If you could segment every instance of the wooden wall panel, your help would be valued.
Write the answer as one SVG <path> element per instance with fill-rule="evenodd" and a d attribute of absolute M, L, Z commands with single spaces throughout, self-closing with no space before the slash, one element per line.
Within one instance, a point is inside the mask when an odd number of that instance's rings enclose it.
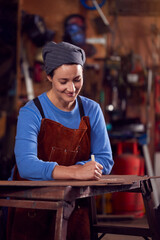
<path fill-rule="evenodd" d="M 160 37 L 159 39 L 160 33 L 160 16 L 158 17 L 153 17 L 125 16 L 119 16 L 115 17 L 111 16 L 113 17 L 109 17 L 109 19 L 111 23 L 111 27 L 115 35 L 114 44 L 114 49 L 116 49 L 119 54 L 125 54 L 129 52 L 129 51 L 133 51 L 135 54 L 139 54 L 142 58 L 144 62 L 144 64 L 148 66 L 148 65 L 152 66 L 153 64 L 155 65 L 160 64 Z M 154 27 L 158 28 L 157 29 L 157 34 L 152 32 Z"/>
<path fill-rule="evenodd" d="M 86 23 L 87 29 L 86 27 L 86 32 L 87 38 L 102 38 L 105 36 L 96 32 L 95 26 L 94 19 L 99 16 L 98 12 L 96 10 L 92 11 L 85 9 L 82 5 L 79 0 L 66 0 L 56 1 L 48 0 L 44 1 L 40 0 L 41 1 L 35 0 L 21 0 L 20 4 L 20 8 L 30 14 L 37 14 L 44 18 L 47 28 L 55 31 L 55 36 L 53 40 L 56 42 L 62 41 L 64 32 L 64 20 L 71 14 L 80 14 L 85 17 Z M 96 53 L 91 57 L 87 58 L 87 63 L 93 67 L 93 75 L 90 70 L 85 73 L 86 82 L 85 83 L 85 88 L 88 90 L 85 90 L 86 95 L 99 102 L 99 97 L 101 88 L 101 84 L 103 76 L 103 60 L 99 62 L 96 61 L 95 58 L 102 58 L 102 59 L 106 57 L 106 45 L 102 44 L 94 44 L 95 50 L 96 48 Z M 36 55 L 36 51 L 35 46 L 31 43 L 29 39 L 25 40 L 25 47 L 27 51 L 28 55 L 28 59 L 31 67 L 33 66 Z M 44 84 L 40 86 L 36 85 L 35 91 L 36 95 L 46 89 Z M 98 73 L 94 74 L 95 69 L 98 65 Z M 103 10 L 105 13 L 107 5 L 104 5 Z M 94 84 L 95 88 L 91 87 L 93 82 L 97 82 Z"/>
<path fill-rule="evenodd" d="M 57 42 L 61 41 L 63 37 L 64 25 L 64 21 L 66 17 L 67 17 L 71 14 L 80 14 L 85 17 L 86 21 L 87 29 L 86 34 L 87 32 L 87 37 L 102 37 L 102 36 L 96 33 L 95 28 L 93 22 L 94 18 L 98 17 L 99 15 L 97 11 L 95 10 L 93 11 L 85 9 L 80 2 L 80 0 L 63 0 L 57 1 L 53 0 L 44 0 L 46 1 L 40 0 L 41 1 L 35 0 L 21 0 L 21 8 L 31 14 L 37 14 L 43 17 L 48 28 L 54 30 L 56 34 L 55 35 L 54 41 Z M 105 49 L 103 45 L 99 44 L 97 46 L 96 44 L 97 51 L 97 55 L 93 56 L 96 57 L 104 57 L 105 55 Z M 102 9 L 105 14 L 108 5 L 104 5 Z"/>
<path fill-rule="evenodd" d="M 41 16 L 45 19 L 46 24 L 48 28 L 53 30 L 56 32 L 55 41 L 61 41 L 61 40 L 63 33 L 63 22 L 66 17 L 70 14 L 77 13 L 81 13 L 81 5 L 79 0 L 73 0 L 75 1 L 69 0 L 62 0 L 58 1 L 52 0 L 54 1 L 48 0 L 44 0 L 46 1 L 40 0 L 22 0 L 21 8 L 31 14 L 37 14 Z"/>

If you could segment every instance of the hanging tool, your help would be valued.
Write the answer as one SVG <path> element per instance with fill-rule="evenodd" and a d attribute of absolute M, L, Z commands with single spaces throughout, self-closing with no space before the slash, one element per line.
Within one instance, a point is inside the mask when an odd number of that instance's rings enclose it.
<path fill-rule="evenodd" d="M 101 8 L 106 2 L 106 0 L 103 0 L 98 4 L 96 0 L 92 0 L 93 6 L 89 6 L 86 2 L 86 0 L 80 0 L 81 4 L 86 8 L 90 10 L 97 10 L 105 25 L 108 26 L 109 24 L 109 23 L 106 17 L 101 9 Z"/>
<path fill-rule="evenodd" d="M 97 10 L 105 25 L 108 26 L 109 24 L 109 23 L 102 10 L 101 9 L 101 8 L 98 4 L 96 0 L 92 0 L 93 4 Z"/>
<path fill-rule="evenodd" d="M 27 96 L 28 100 L 32 100 L 34 97 L 34 92 L 33 83 L 29 73 L 29 67 L 28 62 L 26 56 L 26 54 L 23 46 L 22 45 L 21 51 L 22 57 L 21 55 L 22 59 L 22 66 L 25 82 L 26 86 Z"/>
<path fill-rule="evenodd" d="M 87 2 L 86 4 L 87 0 L 80 0 L 81 4 L 87 9 L 91 10 L 95 10 L 96 9 L 95 6 L 89 6 Z M 100 4 L 99 2 L 99 7 L 102 7 L 106 2 L 106 0 L 101 0 Z"/>

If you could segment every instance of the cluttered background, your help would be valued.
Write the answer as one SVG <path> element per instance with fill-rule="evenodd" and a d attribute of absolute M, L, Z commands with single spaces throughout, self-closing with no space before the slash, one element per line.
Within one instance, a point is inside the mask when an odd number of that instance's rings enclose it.
<path fill-rule="evenodd" d="M 47 90 L 50 86 L 43 69 L 43 65 L 41 53 L 42 48 L 47 42 L 52 40 L 56 42 L 65 41 L 72 43 L 84 49 L 86 53 L 87 59 L 84 69 L 84 86 L 81 94 L 98 102 L 102 109 L 106 122 L 106 126 L 111 142 L 115 164 L 113 170 L 114 174 L 160 175 L 160 131 L 160 2 L 156 0 L 87 0 L 64 0 L 58 1 L 44 0 L 1 0 L 0 15 L 0 134 L 0 179 L 7 179 L 15 162 L 14 155 L 14 145 L 16 130 L 16 125 L 19 108 L 29 100 Z M 103 209 L 98 210 L 111 212 L 114 204 L 112 206 L 104 204 Z M 140 208 L 131 210 L 141 215 L 144 207 L 140 204 Z M 110 201 L 110 198 L 104 200 Z"/>

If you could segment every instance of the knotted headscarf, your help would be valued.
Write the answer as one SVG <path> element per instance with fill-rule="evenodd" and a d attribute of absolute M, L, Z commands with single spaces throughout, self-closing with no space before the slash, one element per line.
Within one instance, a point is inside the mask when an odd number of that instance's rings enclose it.
<path fill-rule="evenodd" d="M 54 43 L 56 42 L 48 42 L 44 47 L 42 51 L 42 55 L 43 57 L 45 70 L 47 74 L 49 74 L 55 69 L 59 67 L 64 64 L 79 64 L 83 66 L 85 62 L 86 58 L 85 55 L 84 50 L 79 47 L 76 46 L 66 42 Z"/>

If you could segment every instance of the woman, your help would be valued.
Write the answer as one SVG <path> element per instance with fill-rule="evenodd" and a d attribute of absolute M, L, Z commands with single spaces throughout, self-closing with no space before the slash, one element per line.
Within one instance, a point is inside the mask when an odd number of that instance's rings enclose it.
<path fill-rule="evenodd" d="M 82 49 L 69 43 L 63 42 L 57 44 L 53 42 L 49 42 L 43 49 L 43 53 L 44 65 L 48 80 L 51 82 L 52 86 L 49 91 L 42 94 L 35 99 L 28 102 L 25 106 L 21 108 L 18 119 L 15 149 L 16 162 L 18 168 L 15 168 L 13 179 L 43 180 L 64 179 L 91 180 L 99 180 L 103 174 L 109 174 L 113 165 L 112 154 L 104 119 L 100 106 L 94 101 L 78 95 L 83 85 L 83 66 L 85 62 L 85 54 Z M 79 218 L 79 210 L 89 225 L 89 220 L 85 200 L 77 203 L 69 221 L 69 226 L 73 226 L 73 222 Z M 85 234 L 85 238 L 83 235 L 83 227 L 76 227 L 81 223 L 77 221 L 75 230 L 77 230 L 75 237 L 72 230 L 68 230 L 68 239 L 86 239 L 90 238 L 89 230 L 84 230 Z M 10 225 L 8 236 L 16 236 L 9 239 L 23 240 L 23 235 L 26 230 L 22 227 L 22 217 L 19 216 L 20 221 L 19 230 L 22 229 L 21 233 L 13 233 L 13 228 L 15 232 L 17 224 Z M 43 236 L 42 232 L 39 236 L 30 236 L 24 239 L 39 239 Z M 91 154 L 95 155 L 95 161 L 91 161 Z M 22 213 L 11 213 L 12 217 Z M 44 232 L 50 232 L 44 227 Z M 26 219 L 24 225 L 26 226 L 28 221 Z M 48 239 L 45 233 L 45 239 Z"/>

